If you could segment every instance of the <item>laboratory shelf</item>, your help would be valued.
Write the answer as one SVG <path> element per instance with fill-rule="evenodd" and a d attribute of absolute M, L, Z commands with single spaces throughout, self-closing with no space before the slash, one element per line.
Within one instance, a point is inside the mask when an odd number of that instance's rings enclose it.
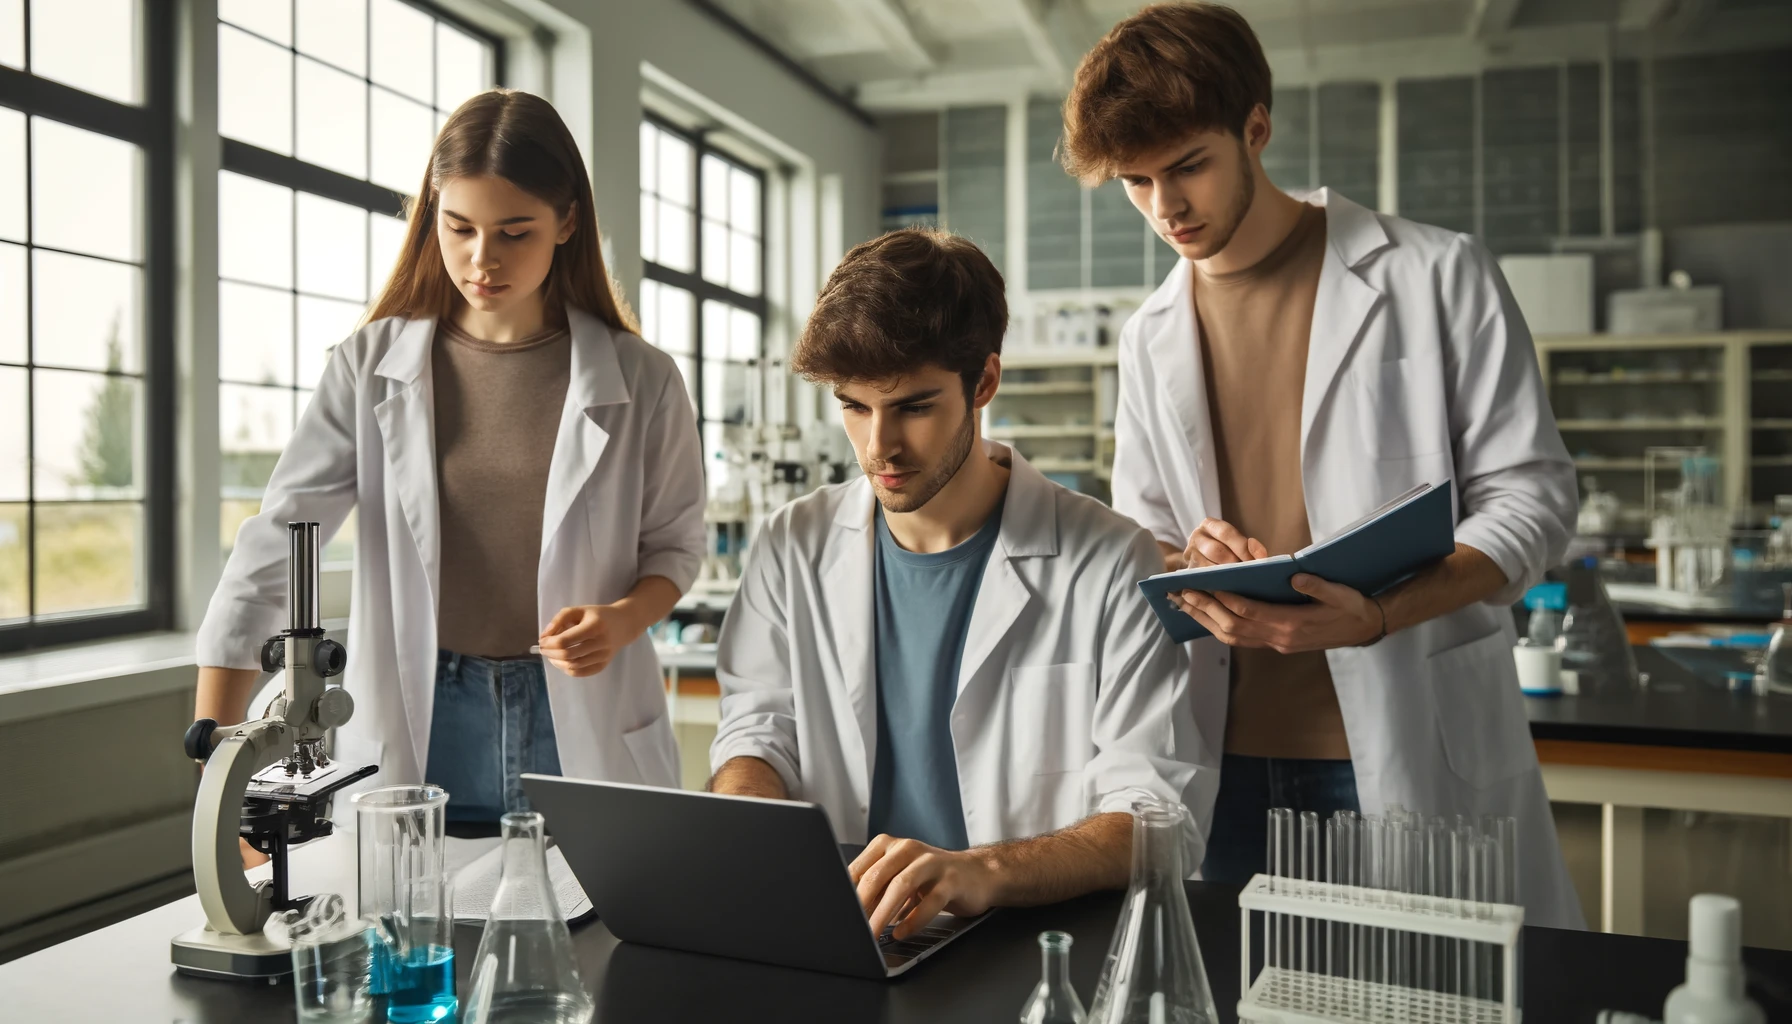
<path fill-rule="evenodd" d="M 1752 459 L 1752 464 L 1756 466 L 1777 467 L 1792 467 L 1792 455 L 1779 455 L 1775 456 L 1757 456 Z"/>
<path fill-rule="evenodd" d="M 994 425 L 987 428 L 986 435 L 994 439 L 1058 438 L 1063 437 L 1092 437 L 1096 432 L 1096 428 L 1088 425 L 1055 425 L 1022 424 L 1018 425 Z"/>
<path fill-rule="evenodd" d="M 1118 361 L 1118 348 L 1113 346 L 1101 347 L 1087 346 L 1052 348 L 1037 347 L 1004 351 L 1002 355 L 1003 369 L 1026 369 L 1116 365 Z"/>
<path fill-rule="evenodd" d="M 1578 469 L 1589 470 L 1612 470 L 1616 471 L 1629 470 L 1644 470 L 1645 462 L 1640 458 L 1615 458 L 1593 457 L 1580 457 L 1574 459 L 1574 464 Z"/>
<path fill-rule="evenodd" d="M 1642 371 L 1599 373 L 1588 373 L 1573 371 L 1558 371 L 1552 378 L 1552 383 L 1567 385 L 1613 385 L 1706 383 L 1722 381 L 1723 375 L 1717 371 Z"/>
<path fill-rule="evenodd" d="M 1096 473 L 1099 467 L 1093 459 L 1071 459 L 1041 458 L 1028 460 L 1035 469 L 1043 473 Z"/>
<path fill-rule="evenodd" d="M 1758 418 L 1751 421 L 1751 426 L 1756 429 L 1792 429 L 1792 418 Z"/>
<path fill-rule="evenodd" d="M 996 397 L 1083 395 L 1092 393 L 1095 385 L 1089 381 L 1048 381 L 1046 382 L 1018 382 L 1001 384 Z"/>
<path fill-rule="evenodd" d="M 1565 431 L 1643 430 L 1721 430 L 1726 425 L 1721 418 L 1709 417 L 1685 417 L 1681 418 L 1588 419 L 1566 419 L 1558 421 L 1558 428 Z"/>
<path fill-rule="evenodd" d="M 1750 378 L 1755 381 L 1792 381 L 1792 369 L 1763 369 L 1754 371 Z"/>

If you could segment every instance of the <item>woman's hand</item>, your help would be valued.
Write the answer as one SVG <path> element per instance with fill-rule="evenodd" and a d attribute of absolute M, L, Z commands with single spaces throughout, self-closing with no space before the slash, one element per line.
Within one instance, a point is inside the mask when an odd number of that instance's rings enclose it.
<path fill-rule="evenodd" d="M 574 677 L 597 675 L 608 666 L 615 653 L 638 639 L 646 629 L 622 604 L 571 606 L 559 611 L 540 635 L 540 654 L 558 669 Z"/>

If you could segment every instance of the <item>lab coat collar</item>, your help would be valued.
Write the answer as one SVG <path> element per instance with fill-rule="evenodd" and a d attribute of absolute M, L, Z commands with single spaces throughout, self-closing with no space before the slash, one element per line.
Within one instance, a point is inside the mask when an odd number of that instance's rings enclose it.
<path fill-rule="evenodd" d="M 1316 291 L 1301 409 L 1301 450 L 1304 462 L 1314 423 L 1344 364 L 1383 295 L 1354 269 L 1391 244 L 1377 215 L 1329 189 L 1321 189 L 1310 199 L 1327 211 L 1327 246 Z"/>
<path fill-rule="evenodd" d="M 609 327 L 596 317 L 569 305 L 565 314 L 572 340 L 568 398 L 581 409 L 628 402 L 631 396 L 621 370 L 614 340 Z M 429 365 L 430 348 L 434 337 L 435 317 L 404 320 L 397 336 L 376 368 L 377 375 L 407 384 L 414 383 Z"/>

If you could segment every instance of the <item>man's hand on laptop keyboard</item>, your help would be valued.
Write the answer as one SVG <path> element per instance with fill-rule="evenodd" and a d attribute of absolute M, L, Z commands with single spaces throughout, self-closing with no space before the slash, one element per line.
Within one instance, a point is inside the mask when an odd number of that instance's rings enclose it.
<path fill-rule="evenodd" d="M 999 880 L 992 865 L 976 851 L 945 851 L 915 840 L 878 835 L 848 867 L 873 933 L 880 935 L 893 923 L 893 936 L 901 941 L 918 933 L 941 912 L 971 917 L 989 910 L 995 901 Z"/>

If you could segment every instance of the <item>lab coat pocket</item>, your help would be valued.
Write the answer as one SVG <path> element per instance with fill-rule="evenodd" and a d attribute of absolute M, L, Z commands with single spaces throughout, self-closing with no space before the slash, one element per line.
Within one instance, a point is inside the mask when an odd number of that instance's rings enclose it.
<path fill-rule="evenodd" d="M 1430 380 L 1413 358 L 1404 357 L 1374 365 L 1354 374 L 1357 385 L 1358 418 L 1364 442 L 1370 454 L 1383 459 L 1408 459 L 1435 453 L 1444 449 L 1448 441 L 1448 430 L 1440 428 L 1433 415 L 1435 406 L 1442 401 L 1435 381 Z"/>
<path fill-rule="evenodd" d="M 1489 786 L 1516 775 L 1535 763 L 1528 724 L 1512 667 L 1511 642 L 1503 630 L 1439 652 L 1429 657 L 1426 667 L 1445 754 L 1452 772 L 1475 787 Z"/>
<path fill-rule="evenodd" d="M 623 739 L 635 763 L 643 784 L 668 788 L 678 788 L 680 781 L 680 768 L 678 748 L 672 730 L 669 715 L 663 713 L 646 724 L 623 734 Z"/>
<path fill-rule="evenodd" d="M 1013 740 L 1014 767 L 1019 771 L 1040 775 L 1080 771 L 1092 755 L 1091 723 L 1096 695 L 1095 665 L 1087 663 L 1013 668 L 1009 675 L 1010 726 Z"/>

